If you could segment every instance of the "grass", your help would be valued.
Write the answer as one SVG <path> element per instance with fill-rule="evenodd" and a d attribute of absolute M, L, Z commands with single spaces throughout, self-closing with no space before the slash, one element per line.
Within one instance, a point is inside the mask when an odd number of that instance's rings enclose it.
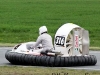
<path fill-rule="evenodd" d="M 100 1 L 98 0 L 62 0 L 0 0 L 0 43 L 18 43 L 30 41 L 35 41 L 38 36 L 38 28 L 43 25 L 46 25 L 49 31 L 50 35 L 52 35 L 53 38 L 55 33 L 57 29 L 62 25 L 69 22 L 77 24 L 82 27 L 88 30 L 89 30 L 90 36 L 89 34 L 90 40 L 90 46 L 96 47 L 100 47 L 100 41 L 99 43 L 100 38 L 98 37 L 100 37 L 99 32 L 100 34 L 100 23 L 99 18 L 100 20 L 100 13 L 99 15 L 100 9 Z"/>
<path fill-rule="evenodd" d="M 10 66 L 3 66 L 5 67 L 1 66 L 0 69 L 0 75 L 99 75 L 100 73 L 100 71 L 96 71 L 82 70 L 75 70 L 71 69 L 59 68 L 52 68 L 50 67 L 48 68 L 44 67 L 46 68 L 40 67 L 24 67 Z"/>

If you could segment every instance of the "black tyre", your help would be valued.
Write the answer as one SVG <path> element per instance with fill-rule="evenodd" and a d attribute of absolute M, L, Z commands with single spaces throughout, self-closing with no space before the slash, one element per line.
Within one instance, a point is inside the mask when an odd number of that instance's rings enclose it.
<path fill-rule="evenodd" d="M 69 62 L 68 57 L 64 57 L 65 59 L 64 66 L 67 67 L 69 66 Z"/>
<path fill-rule="evenodd" d="M 11 63 L 13 64 L 24 65 L 40 66 L 44 66 L 57 67 L 62 67 L 77 66 L 84 66 L 91 65 L 95 65 L 97 62 L 96 56 L 92 55 L 84 56 L 75 56 L 65 57 L 55 56 L 57 57 L 49 56 L 38 56 L 29 54 L 25 54 L 14 52 L 7 51 L 5 54 L 5 58 Z"/>
<path fill-rule="evenodd" d="M 64 67 L 65 65 L 65 59 L 66 58 L 62 57 L 61 57 L 60 61 L 61 59 L 60 66 L 60 67 Z M 59 66 L 58 65 L 58 67 L 59 67 Z"/>
<path fill-rule="evenodd" d="M 57 56 L 59 57 L 55 57 L 54 59 L 55 63 L 54 61 L 54 66 L 56 67 L 60 66 L 61 58 L 62 57 Z"/>
<path fill-rule="evenodd" d="M 55 66 L 55 57 L 50 57 L 49 61 L 48 66 L 53 67 Z"/>
<path fill-rule="evenodd" d="M 31 58 L 31 64 L 32 66 L 36 66 L 37 65 L 36 60 L 36 56 L 33 55 Z"/>
<path fill-rule="evenodd" d="M 42 66 L 46 66 L 46 60 L 47 56 L 42 56 L 41 58 L 41 62 L 40 60 Z"/>
<path fill-rule="evenodd" d="M 96 56 L 92 55 L 90 56 L 91 58 L 91 65 L 95 65 L 97 62 Z"/>

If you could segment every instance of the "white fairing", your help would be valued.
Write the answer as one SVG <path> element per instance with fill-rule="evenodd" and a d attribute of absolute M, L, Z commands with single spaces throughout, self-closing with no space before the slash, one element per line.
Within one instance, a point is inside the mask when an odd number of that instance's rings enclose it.
<path fill-rule="evenodd" d="M 68 36 L 68 35 L 72 29 L 77 28 L 79 28 L 79 26 L 75 24 L 71 23 L 67 23 L 63 25 L 57 30 L 57 31 L 55 35 L 56 36 Z"/>
<path fill-rule="evenodd" d="M 83 37 L 82 39 L 83 34 L 82 34 L 84 30 L 84 29 L 77 25 L 72 23 L 67 23 L 63 25 L 62 25 L 57 31 L 55 35 L 54 44 L 55 49 L 56 51 L 60 51 L 63 55 L 64 56 L 71 56 L 78 55 L 82 55 L 82 52 L 81 54 L 82 50 L 82 46 L 83 42 L 82 44 Z M 87 42 L 89 42 L 88 40 Z M 85 52 L 84 54 L 86 54 Z"/>
<path fill-rule="evenodd" d="M 41 49 L 37 48 L 38 49 L 29 49 L 31 50 L 27 49 L 36 43 L 34 42 L 25 42 L 27 43 L 22 43 L 18 45 L 20 46 L 16 45 L 12 50 L 13 52 L 24 53 L 30 52 L 30 53 L 34 51 L 36 53 L 40 53 L 40 52 L 42 49 L 42 45 L 41 44 L 37 47 L 41 47 Z"/>

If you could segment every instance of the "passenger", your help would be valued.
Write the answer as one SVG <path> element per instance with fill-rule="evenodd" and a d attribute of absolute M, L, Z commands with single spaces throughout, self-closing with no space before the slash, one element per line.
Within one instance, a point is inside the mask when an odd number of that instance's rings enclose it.
<path fill-rule="evenodd" d="M 52 38 L 48 33 L 47 27 L 45 26 L 41 26 L 39 29 L 39 36 L 36 41 L 36 42 L 32 47 L 32 48 L 36 48 L 40 43 L 42 45 L 43 49 L 41 52 L 42 53 L 46 53 L 47 51 L 51 51 L 53 49 Z"/>

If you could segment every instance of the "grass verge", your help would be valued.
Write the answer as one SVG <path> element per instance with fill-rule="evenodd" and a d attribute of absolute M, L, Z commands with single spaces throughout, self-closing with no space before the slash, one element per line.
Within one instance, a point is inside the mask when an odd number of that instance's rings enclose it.
<path fill-rule="evenodd" d="M 0 69 L 0 75 L 100 75 L 100 71 L 96 71 L 84 70 L 75 70 L 71 69 L 59 68 L 45 67 L 25 67 L 11 66 L 1 66 Z"/>
<path fill-rule="evenodd" d="M 55 33 L 57 29 L 62 25 L 69 22 L 77 24 L 82 27 L 88 30 L 89 30 L 91 43 L 90 45 L 94 47 L 100 47 L 100 41 L 99 43 L 100 37 L 100 20 L 99 22 L 100 16 L 100 1 L 98 0 L 0 0 L 0 42 L 7 43 L 18 43 L 30 41 L 35 41 L 38 35 L 38 29 L 41 25 L 45 25 L 48 27 L 48 31 L 53 38 Z"/>

